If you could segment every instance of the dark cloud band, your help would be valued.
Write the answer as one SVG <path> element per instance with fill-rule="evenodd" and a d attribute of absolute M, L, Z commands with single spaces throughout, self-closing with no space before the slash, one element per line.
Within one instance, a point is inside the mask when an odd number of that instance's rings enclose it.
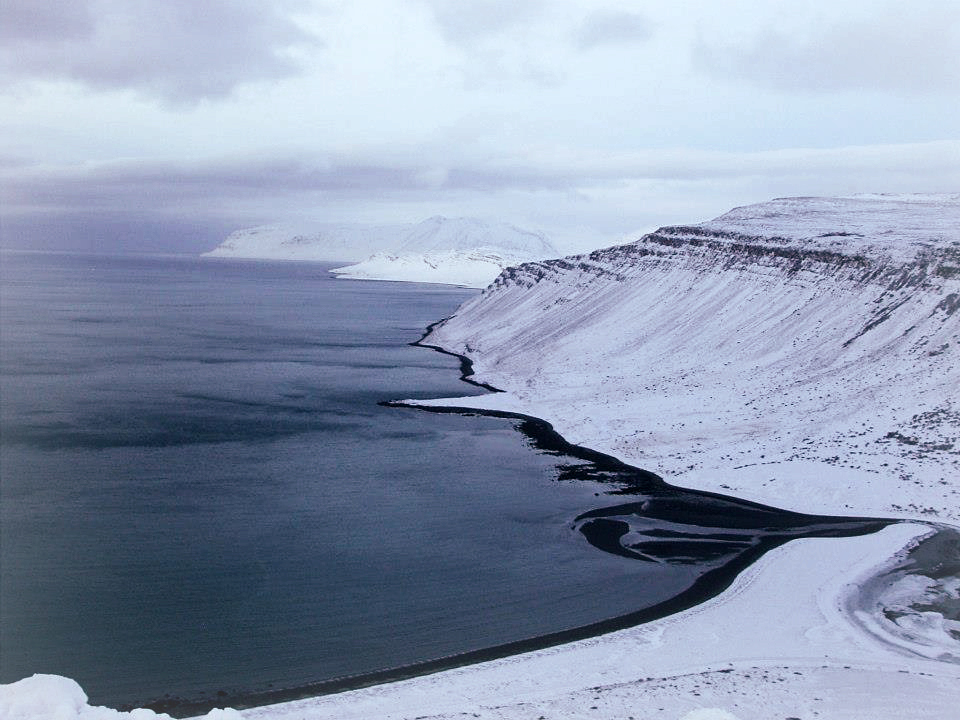
<path fill-rule="evenodd" d="M 295 0 L 267 3 L 250 0 L 169 0 L 163 3 L 146 0 L 79 0 L 67 4 L 48 0 L 5 0 L 0 5 L 0 26 L 4 42 L 0 46 L 0 80 L 8 84 L 31 79 L 68 79 L 96 89 L 134 89 L 171 102 L 191 102 L 202 98 L 226 96 L 240 83 L 288 76 L 299 71 L 289 49 L 299 44 L 320 42 L 300 28 L 290 16 Z"/>

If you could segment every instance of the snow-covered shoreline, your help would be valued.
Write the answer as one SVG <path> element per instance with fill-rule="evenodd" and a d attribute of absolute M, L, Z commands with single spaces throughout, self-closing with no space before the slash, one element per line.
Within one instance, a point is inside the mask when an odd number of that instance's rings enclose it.
<path fill-rule="evenodd" d="M 870 609 L 856 602 L 860 586 L 893 567 L 888 559 L 931 531 L 924 525 L 899 524 L 867 537 L 798 540 L 773 550 L 743 572 L 725 593 L 689 610 L 643 625 L 555 647 L 360 690 L 244 710 L 212 710 L 207 720 L 239 720 L 243 718 L 337 720 L 408 720 L 412 718 L 542 718 L 634 717 L 685 720 L 766 720 L 779 717 L 823 717 L 845 720 L 873 718 L 921 719 L 950 716 L 956 706 L 960 666 L 900 652 L 858 626 Z M 146 709 L 126 713 L 88 705 L 81 689 L 71 681 L 53 676 L 37 676 L 5 687 L 0 696 L 0 716 L 5 720 L 64 719 L 93 720 L 150 719 L 158 716 Z"/>
<path fill-rule="evenodd" d="M 823 717 L 840 719 L 949 717 L 956 703 L 960 666 L 896 654 L 874 637 L 855 630 L 848 605 L 859 584 L 876 573 L 877 563 L 929 531 L 925 527 L 902 524 L 888 528 L 877 535 L 837 540 L 799 540 L 776 549 L 745 571 L 725 594 L 682 613 L 636 627 L 561 646 L 395 683 L 325 697 L 244 711 L 248 718 L 382 719 L 437 718 L 541 718 L 622 717 L 715 720 L 764 720 L 781 717 Z M 821 562 L 827 552 L 831 562 Z"/>
<path fill-rule="evenodd" d="M 785 199 L 739 209 L 706 224 L 661 229 L 630 245 L 508 270 L 480 295 L 433 329 L 424 342 L 470 358 L 478 380 L 505 391 L 493 395 L 432 401 L 427 404 L 531 415 L 549 421 L 566 440 L 663 474 L 671 484 L 727 494 L 800 512 L 889 516 L 960 523 L 960 365 L 957 361 L 960 326 L 960 195 Z M 930 706 L 902 704 L 903 688 L 842 660 L 834 647 L 822 653 L 827 664 L 862 700 L 861 706 L 838 700 L 824 710 L 827 717 L 947 717 L 960 702 L 955 666 L 946 661 L 924 671 L 941 678 Z M 916 673 L 921 655 L 957 660 L 960 622 L 941 613 L 934 596 L 956 602 L 956 582 L 942 590 L 926 577 L 901 586 L 916 617 L 901 622 L 925 626 L 934 648 L 906 650 L 889 635 L 873 645 L 871 658 L 896 665 L 900 674 Z M 807 583 L 803 563 L 787 572 L 767 557 L 746 576 L 762 573 L 770 588 L 764 602 L 788 609 L 799 592 L 818 604 L 844 603 L 838 593 Z M 794 666 L 796 659 L 772 631 L 784 623 L 798 636 L 816 632 L 816 626 L 789 610 L 764 629 L 772 634 L 752 657 L 768 671 Z M 852 542 L 866 549 L 863 561 L 876 575 L 892 572 L 889 559 L 907 545 L 887 542 L 899 529 L 865 539 L 830 541 L 830 561 Z M 722 608 L 723 627 L 735 626 L 755 612 L 733 589 L 708 605 Z M 562 717 L 577 717 L 584 708 L 561 700 L 587 691 L 577 683 L 541 687 Z M 876 624 L 860 611 L 837 622 L 850 642 L 860 642 Z M 616 712 L 642 707 L 654 717 L 678 717 L 646 705 L 637 687 Z M 762 702 L 754 706 L 736 705 L 736 718 L 775 717 Z M 655 662 L 640 653 L 635 660 L 644 670 L 621 672 L 614 681 L 632 683 Z M 729 696 L 743 680 L 729 675 L 713 682 Z M 810 707 L 784 705 L 786 716 L 805 716 Z M 649 630 L 684 620 L 683 615 L 643 626 Z M 697 667 L 699 651 L 691 649 L 687 672 Z M 736 656 L 744 640 L 731 640 L 730 659 Z M 773 684 L 757 687 L 761 695 L 776 696 Z M 523 716 L 514 704 L 512 712 L 492 717 Z M 571 649 L 570 665 L 584 667 Z M 813 682 L 810 694 L 826 691 Z"/>
<path fill-rule="evenodd" d="M 491 287 L 432 330 L 423 342 L 472 360 L 476 380 L 505 392 L 428 402 L 435 407 L 462 407 L 540 417 L 568 441 L 660 473 L 671 483 L 812 513 L 892 516 L 960 525 L 957 430 L 960 425 L 960 312 L 960 196 L 879 198 L 789 199 L 740 209 L 707 224 L 662 229 L 628 246 L 506 270 Z M 885 608 L 867 606 L 862 589 L 914 561 L 904 553 L 932 530 L 930 524 L 902 523 L 861 538 L 796 540 L 765 555 L 719 596 L 697 607 L 657 621 L 574 643 L 362 690 L 243 711 L 248 718 L 459 718 L 622 717 L 709 720 L 788 718 L 949 718 L 960 703 L 960 664 L 955 663 L 958 624 L 925 604 L 931 588 L 921 580 L 901 588 L 910 628 L 935 644 L 920 650 L 875 632 Z M 80 706 L 75 715 L 93 720 L 113 717 Z"/>
<path fill-rule="evenodd" d="M 698 606 L 657 621 L 563 645 L 378 686 L 241 711 L 214 710 L 204 717 L 210 720 L 239 720 L 243 718 L 337 720 L 388 720 L 476 718 L 507 719 L 626 717 L 678 720 L 765 720 L 771 718 L 822 717 L 840 720 L 883 718 L 910 720 L 952 716 L 960 683 L 960 665 L 900 652 L 882 639 L 861 630 L 860 623 L 873 611 L 859 600 L 861 586 L 894 566 L 889 559 L 931 532 L 928 526 L 904 523 L 864 537 L 798 540 L 775 549 L 745 570 L 726 592 Z M 106 720 L 167 718 L 144 709 L 127 713 L 87 705 L 84 693 L 73 681 L 53 676 L 37 676 L 5 687 L 0 696 L 0 716 L 6 720 L 51 719 Z"/>

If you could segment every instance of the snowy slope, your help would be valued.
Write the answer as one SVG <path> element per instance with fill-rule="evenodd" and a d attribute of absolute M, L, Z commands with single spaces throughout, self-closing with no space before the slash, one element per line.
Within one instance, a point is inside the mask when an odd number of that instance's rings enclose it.
<path fill-rule="evenodd" d="M 214 257 L 300 261 L 351 261 L 358 260 L 382 249 L 395 247 L 405 231 L 412 227 L 408 224 L 386 225 L 333 224 L 300 227 L 291 225 L 261 226 L 239 230 L 233 233 L 223 242 L 203 256 Z"/>
<path fill-rule="evenodd" d="M 635 242 L 585 255 L 512 267 L 423 340 L 472 359 L 476 380 L 504 389 L 504 393 L 410 403 L 483 408 L 533 415 L 548 420 L 568 441 L 612 454 L 680 484 L 812 512 L 910 517 L 954 525 L 960 519 L 960 195 L 785 199 L 742 208 L 700 225 L 661 228 Z M 960 620 L 956 606 L 960 544 L 956 531 L 943 529 L 912 551 L 909 524 L 862 538 L 792 543 L 753 566 L 726 594 L 687 613 L 581 643 L 369 692 L 272 709 L 264 717 L 286 717 L 308 708 L 312 717 L 482 717 L 488 718 L 626 716 L 721 720 L 776 717 L 907 718 L 951 717 L 960 705 Z"/>
<path fill-rule="evenodd" d="M 375 254 L 360 263 L 333 270 L 338 275 L 349 278 L 447 283 L 472 287 L 485 287 L 505 268 L 531 260 L 557 256 L 556 250 L 544 236 L 506 223 L 490 223 L 472 218 L 455 218 L 432 217 L 418 224 L 404 233 L 396 249 Z"/>
<path fill-rule="evenodd" d="M 609 453 L 666 476 L 672 482 L 735 494 L 796 509 L 828 512 L 901 513 L 960 521 L 960 196 L 879 196 L 841 199 L 786 199 L 739 209 L 701 225 L 662 228 L 633 243 L 579 256 L 525 265 L 505 271 L 494 284 L 435 329 L 425 341 L 471 357 L 478 379 L 508 392 L 451 404 L 477 404 L 533 414 L 552 422 L 567 440 Z"/>

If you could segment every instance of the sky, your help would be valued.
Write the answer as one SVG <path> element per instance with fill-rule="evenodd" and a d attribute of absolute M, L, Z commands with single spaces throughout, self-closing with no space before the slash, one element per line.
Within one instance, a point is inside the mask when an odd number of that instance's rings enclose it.
<path fill-rule="evenodd" d="M 629 239 L 663 224 L 706 221 L 733 207 L 777 197 L 872 192 L 960 192 L 960 0 L 520 0 L 60 0 L 4 0 L 0 5 L 0 246 L 11 248 L 113 252 L 203 252 L 235 229 L 266 223 L 412 223 L 433 215 L 485 217 L 544 232 L 562 249 L 579 250 Z"/>

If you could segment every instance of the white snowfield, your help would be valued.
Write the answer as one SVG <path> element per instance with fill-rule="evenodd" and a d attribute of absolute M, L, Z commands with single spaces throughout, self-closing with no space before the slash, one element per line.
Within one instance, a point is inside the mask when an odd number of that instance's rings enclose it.
<path fill-rule="evenodd" d="M 702 225 L 664 228 L 630 244 L 579 256 L 512 267 L 424 340 L 472 359 L 476 378 L 506 391 L 477 397 L 441 399 L 429 404 L 506 410 L 544 418 L 569 440 L 661 474 L 673 484 L 716 491 L 800 511 L 913 518 L 872 535 L 840 539 L 803 539 L 778 547 L 742 573 L 727 592 L 699 606 L 652 623 L 566 645 L 363 690 L 242 711 L 243 718 L 413 719 L 618 718 L 681 720 L 904 720 L 960 717 L 960 576 L 960 501 L 960 200 L 960 195 L 778 200 L 737 210 Z M 76 693 L 53 713 L 30 714 L 41 696 L 64 695 L 61 677 L 7 685 L 0 694 L 0 717 L 113 718 L 112 711 L 88 707 Z"/>
<path fill-rule="evenodd" d="M 423 221 L 404 233 L 396 249 L 375 254 L 360 263 L 332 270 L 336 274 L 344 278 L 441 283 L 481 288 L 487 286 L 506 268 L 528 261 L 556 256 L 556 250 L 545 236 L 504 223 L 490 223 L 472 218 L 455 218 L 434 217 Z"/>
<path fill-rule="evenodd" d="M 328 224 L 301 226 L 283 224 L 259 226 L 235 231 L 217 247 L 202 255 L 208 257 L 294 261 L 357 261 L 375 252 L 396 246 L 399 237 L 413 226 L 412 224 L 380 225 L 346 224 Z"/>
<path fill-rule="evenodd" d="M 504 223 L 490 222 L 473 218 L 447 218 L 436 216 L 415 224 L 380 225 L 332 224 L 300 228 L 288 225 L 262 226 L 237 231 L 204 256 L 211 257 L 296 261 L 349 261 L 355 263 L 333 270 L 340 277 L 356 279 L 439 283 L 481 288 L 493 281 L 503 269 L 529 261 L 555 257 L 558 253 L 545 236 Z"/>

